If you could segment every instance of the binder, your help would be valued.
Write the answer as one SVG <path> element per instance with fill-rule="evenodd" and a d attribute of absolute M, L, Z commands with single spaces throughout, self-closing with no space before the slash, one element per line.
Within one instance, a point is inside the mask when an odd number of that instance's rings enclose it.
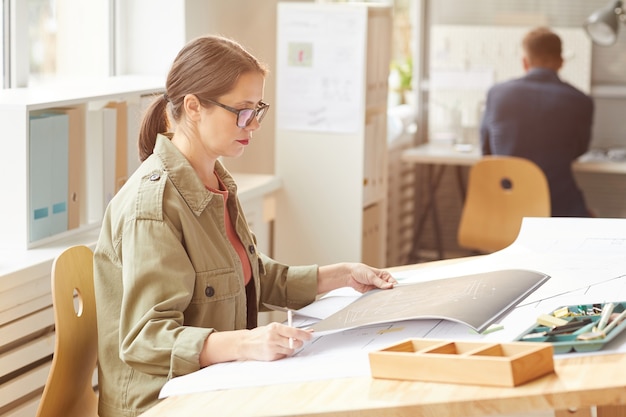
<path fill-rule="evenodd" d="M 81 203 L 84 199 L 85 187 L 84 181 L 85 163 L 84 156 L 85 136 L 86 132 L 85 121 L 84 106 L 59 108 L 54 111 L 68 116 L 69 127 L 68 146 L 68 230 L 74 229 L 79 227 L 81 223 Z"/>
<path fill-rule="evenodd" d="M 101 221 L 107 206 L 117 191 L 118 176 L 118 108 L 105 103 L 99 105 L 95 104 L 87 110 L 87 138 L 85 148 L 87 201 L 86 202 L 86 216 L 88 224 L 97 223 Z M 124 150 L 119 153 L 123 156 L 123 167 L 119 172 L 126 172 L 126 144 L 124 144 Z M 126 133 L 125 117 L 121 116 L 124 129 Z"/>
<path fill-rule="evenodd" d="M 115 165 L 114 178 L 115 178 L 114 195 L 124 184 L 128 177 L 128 148 L 127 144 L 128 132 L 128 106 L 126 101 L 113 101 L 108 103 L 105 108 L 115 110 L 115 150 L 114 158 L 115 160 Z"/>
<path fill-rule="evenodd" d="M 126 142 L 127 150 L 127 175 L 129 178 L 140 165 L 138 146 L 139 131 L 143 114 L 143 104 L 141 99 L 137 100 L 127 101 L 127 109 L 128 125 Z"/>
<path fill-rule="evenodd" d="M 69 132 L 69 119 L 68 114 L 43 113 L 31 115 L 29 122 L 30 127 L 29 140 L 29 241 L 33 242 L 68 230 L 68 162 Z"/>
<path fill-rule="evenodd" d="M 102 108 L 89 108 L 86 115 L 87 135 L 88 139 L 85 144 L 85 163 L 88 168 L 85 172 L 86 190 L 85 218 L 87 223 L 90 224 L 101 221 L 104 213 L 104 121 Z"/>
<path fill-rule="evenodd" d="M 102 214 L 115 194 L 117 189 L 117 173 L 116 166 L 117 144 L 117 110 L 109 107 L 102 108 L 102 132 L 103 136 L 102 141 L 103 150 L 102 154 L 103 158 L 103 195 L 104 197 L 102 209 Z M 102 217 L 97 220 L 100 221 Z"/>

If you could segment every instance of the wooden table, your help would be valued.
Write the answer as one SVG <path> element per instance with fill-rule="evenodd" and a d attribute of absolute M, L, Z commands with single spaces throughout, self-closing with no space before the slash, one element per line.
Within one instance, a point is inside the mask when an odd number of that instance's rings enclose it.
<path fill-rule="evenodd" d="M 597 417 L 626 417 L 626 354 L 612 354 L 570 357 L 555 356 L 555 372 L 514 388 L 374 379 L 367 377 L 356 377 L 257 387 L 222 390 L 168 397 L 140 417 L 163 417 L 177 415 L 189 417 L 211 415 L 253 417 L 276 416 L 391 417 L 467 417 L 555 410 L 556 417 L 591 417 L 591 407 L 597 406 Z M 395 272 L 404 269 L 431 268 L 477 258 L 470 257 L 443 260 L 391 268 Z"/>
<path fill-rule="evenodd" d="M 179 415 L 188 417 L 209 415 L 258 417 L 265 416 L 320 416 L 399 417 L 403 416 L 454 417 L 520 413 L 545 410 L 558 410 L 556 416 L 591 416 L 589 407 L 597 405 L 597 417 L 617 417 L 626 415 L 626 355 L 613 355 L 586 356 L 555 360 L 555 373 L 514 388 L 507 388 L 373 379 L 365 377 L 336 379 L 332 380 L 207 392 L 167 398 L 146 413 L 141 417 L 161 417 Z"/>

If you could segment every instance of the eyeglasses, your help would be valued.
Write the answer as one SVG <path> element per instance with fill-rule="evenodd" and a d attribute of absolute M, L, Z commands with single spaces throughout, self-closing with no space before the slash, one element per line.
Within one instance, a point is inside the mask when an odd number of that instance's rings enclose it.
<path fill-rule="evenodd" d="M 270 106 L 270 105 L 261 101 L 255 109 L 246 108 L 242 109 L 237 109 L 223 104 L 213 100 L 207 99 L 202 100 L 208 102 L 209 102 L 237 115 L 237 119 L 236 124 L 239 128 L 244 128 L 248 126 L 256 116 L 256 121 L 260 124 Z"/>

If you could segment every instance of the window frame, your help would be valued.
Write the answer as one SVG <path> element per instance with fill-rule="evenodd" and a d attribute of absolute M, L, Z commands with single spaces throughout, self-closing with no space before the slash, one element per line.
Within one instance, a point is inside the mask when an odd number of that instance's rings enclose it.
<path fill-rule="evenodd" d="M 30 74 L 29 16 L 27 0 L 2 0 L 2 88 L 20 88 L 29 86 Z M 115 47 L 116 43 L 116 12 L 117 0 L 105 0 L 108 4 L 108 39 L 107 74 L 111 76 L 115 75 L 116 61 Z"/>

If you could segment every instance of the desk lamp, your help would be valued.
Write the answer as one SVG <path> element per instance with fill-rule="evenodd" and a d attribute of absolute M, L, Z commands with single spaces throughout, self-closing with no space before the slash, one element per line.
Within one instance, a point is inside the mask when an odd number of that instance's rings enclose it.
<path fill-rule="evenodd" d="M 618 20 L 626 25 L 626 15 L 622 6 L 622 1 L 611 0 L 609 4 L 604 7 L 597 10 L 589 16 L 584 25 L 585 28 L 592 41 L 598 45 L 607 46 L 614 44 L 617 38 L 618 29 Z"/>

